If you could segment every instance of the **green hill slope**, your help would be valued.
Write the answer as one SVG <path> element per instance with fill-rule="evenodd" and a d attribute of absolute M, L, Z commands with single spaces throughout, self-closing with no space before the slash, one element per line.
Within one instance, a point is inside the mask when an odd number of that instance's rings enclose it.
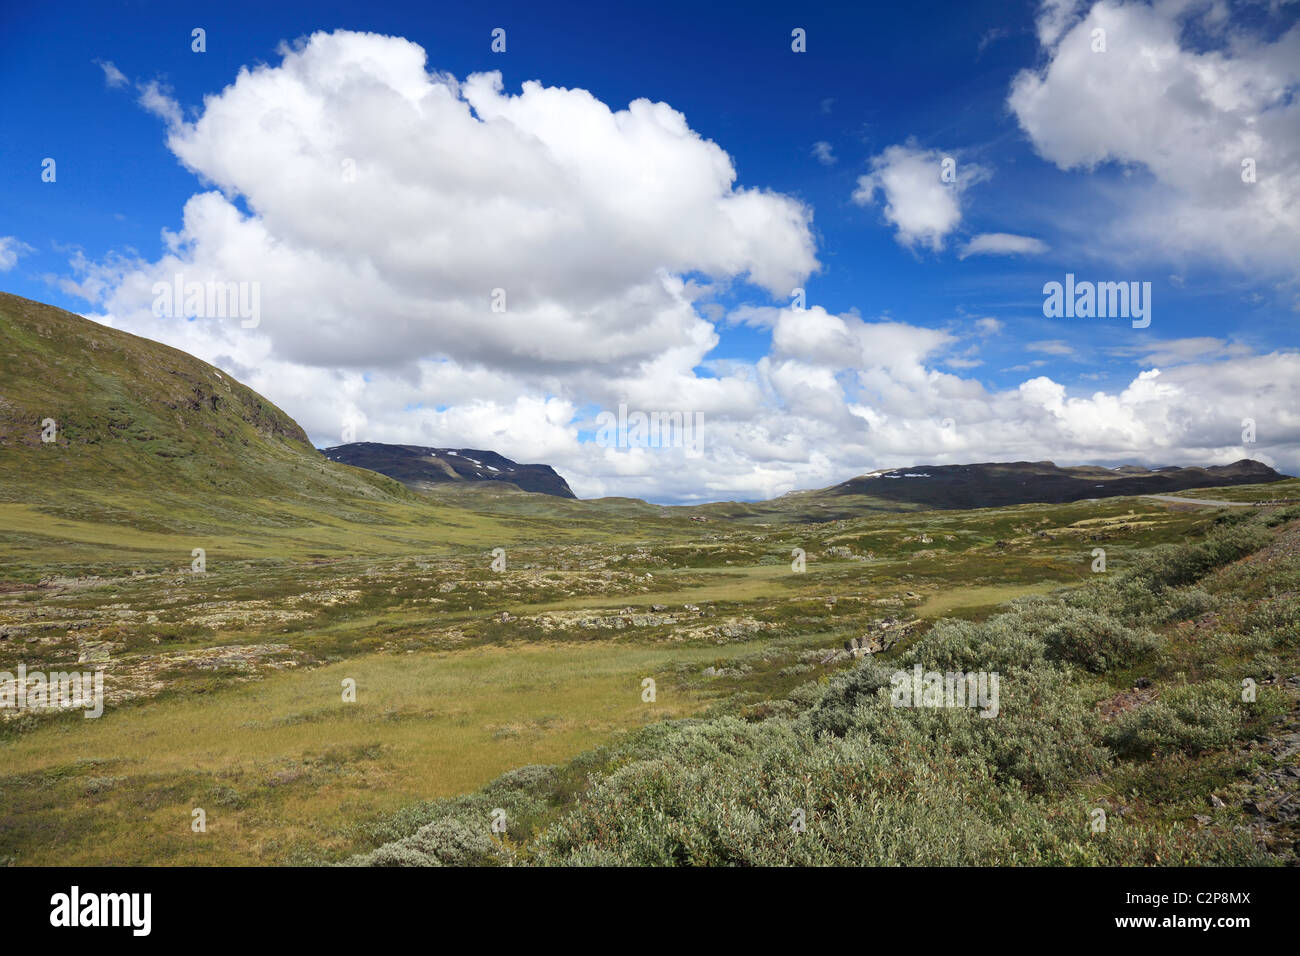
<path fill-rule="evenodd" d="M 33 492 L 111 486 L 118 491 L 138 490 L 299 497 L 390 497 L 403 494 L 400 486 L 384 477 L 327 462 L 311 445 L 300 425 L 265 398 L 204 362 L 177 349 L 98 324 L 53 307 L 0 292 L 0 498 L 29 501 Z"/>

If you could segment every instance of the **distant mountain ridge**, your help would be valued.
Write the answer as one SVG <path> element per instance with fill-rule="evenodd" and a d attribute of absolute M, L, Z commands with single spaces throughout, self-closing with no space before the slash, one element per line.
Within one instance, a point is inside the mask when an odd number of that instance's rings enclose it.
<path fill-rule="evenodd" d="M 1130 495 L 1161 494 L 1202 488 L 1281 481 L 1288 477 L 1255 460 L 1243 459 L 1229 465 L 1204 467 L 1169 466 L 1149 469 L 1138 466 L 1124 466 L 1114 469 L 1097 466 L 1058 467 L 1051 461 L 947 465 L 926 465 L 874 471 L 815 493 L 822 496 L 865 495 L 890 501 L 943 509 L 963 509 L 1033 503 L 1062 503 L 1086 499 Z"/>
<path fill-rule="evenodd" d="M 521 464 L 490 450 L 453 449 L 368 442 L 356 442 L 322 449 L 322 453 L 330 460 L 379 472 L 418 490 L 422 485 L 461 482 L 499 481 L 511 484 L 525 491 L 572 499 L 576 498 L 564 479 L 551 466 L 542 464 Z"/>

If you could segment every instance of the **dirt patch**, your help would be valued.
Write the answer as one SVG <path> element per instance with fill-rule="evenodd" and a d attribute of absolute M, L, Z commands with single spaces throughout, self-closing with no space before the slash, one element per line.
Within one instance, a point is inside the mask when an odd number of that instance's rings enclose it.
<path fill-rule="evenodd" d="M 1152 687 L 1136 688 L 1119 692 L 1110 698 L 1098 703 L 1097 710 L 1104 722 L 1109 722 L 1121 714 L 1133 710 L 1154 700 L 1159 696 L 1159 692 Z"/>

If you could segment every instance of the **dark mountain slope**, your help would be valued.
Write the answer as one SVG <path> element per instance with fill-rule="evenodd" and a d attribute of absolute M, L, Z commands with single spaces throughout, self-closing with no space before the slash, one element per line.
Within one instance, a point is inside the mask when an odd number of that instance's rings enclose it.
<path fill-rule="evenodd" d="M 497 481 L 511 483 L 522 490 L 566 498 L 576 498 L 565 480 L 547 464 L 519 464 L 492 451 L 469 449 L 450 449 L 365 442 L 358 442 L 324 449 L 323 453 L 330 460 L 372 470 L 396 479 L 409 487 L 418 488 L 424 485 L 457 482 Z"/>
<path fill-rule="evenodd" d="M 994 507 L 1036 502 L 1055 503 L 1125 495 L 1162 494 L 1192 489 L 1280 481 L 1287 477 L 1256 461 L 1244 459 L 1227 466 L 1143 468 L 1129 465 L 1114 469 L 1093 466 L 1059 467 L 1051 462 L 986 463 L 965 465 L 927 465 L 873 472 L 817 492 L 822 496 L 864 495 L 889 501 L 940 509 Z"/>

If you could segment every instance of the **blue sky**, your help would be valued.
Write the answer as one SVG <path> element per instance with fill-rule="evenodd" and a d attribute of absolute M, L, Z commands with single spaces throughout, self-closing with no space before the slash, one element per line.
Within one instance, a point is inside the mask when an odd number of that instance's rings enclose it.
<path fill-rule="evenodd" d="M 1220 364 L 1295 351 L 1298 311 L 1295 186 L 1279 185 L 1297 159 L 1295 73 L 1284 65 L 1296 42 L 1297 4 L 994 2 L 826 6 L 661 4 L 639 10 L 577 4 L 44 4 L 0 12 L 0 82 L 5 132 L 0 148 L 0 287 L 188 348 L 255 385 L 305 423 L 319 444 L 337 441 L 339 410 L 320 411 L 307 384 L 276 394 L 277 373 L 222 341 L 132 318 L 125 288 L 170 253 L 163 231 L 184 232 L 186 201 L 211 189 L 220 158 L 181 160 L 168 142 L 169 120 L 140 103 L 150 81 L 190 124 L 247 68 L 281 66 L 280 43 L 335 30 L 379 33 L 423 47 L 429 67 L 463 81 L 472 73 L 499 70 L 505 95 L 518 94 L 524 81 L 586 92 L 614 112 L 641 98 L 670 105 L 700 139 L 718 144 L 735 168 L 734 188 L 784 196 L 806 210 L 816 266 L 804 282 L 808 305 L 822 308 L 854 342 L 867 342 L 881 320 L 945 334 L 942 346 L 919 345 L 914 368 L 864 375 L 865 360 L 829 370 L 842 387 L 841 403 L 889 406 L 892 382 L 950 375 L 930 419 L 968 383 L 985 395 L 983 411 L 952 414 L 1002 418 L 996 398 L 1040 377 L 1063 389 L 1064 399 L 1121 394 L 1145 370 L 1184 366 L 1184 383 L 1218 377 Z M 462 382 L 443 394 L 425 377 L 414 391 L 352 402 L 374 439 L 486 444 L 513 457 L 549 455 L 590 493 L 638 493 L 663 500 L 688 500 L 697 493 L 658 479 L 664 461 L 632 468 L 590 448 L 587 412 L 639 391 L 589 357 L 569 376 L 554 355 L 521 372 L 538 347 L 509 358 L 429 341 L 421 358 L 463 369 L 520 373 L 515 395 L 568 403 L 572 414 L 546 444 L 524 421 L 493 430 L 488 412 L 456 418 L 455 409 L 510 403 L 504 394 L 474 398 Z M 755 497 L 887 465 L 952 456 L 985 459 L 1017 450 L 985 429 L 956 449 L 927 438 L 901 444 L 878 417 L 855 455 L 821 462 L 806 446 L 777 454 L 735 436 L 760 428 L 773 441 L 819 407 L 764 385 L 752 408 L 714 398 L 694 400 L 720 423 L 712 465 L 681 472 L 708 497 Z M 694 380 L 744 372 L 755 382 L 780 361 L 814 362 L 773 344 L 773 309 L 790 301 L 737 271 L 704 262 L 670 269 L 711 289 L 694 304 L 719 338 L 688 361 Z M 1057 411 L 1061 436 L 1043 435 L 1042 457 L 1136 461 L 1224 457 L 1231 442 L 1117 426 L 1104 441 L 1083 435 Z M 884 189 L 890 156 L 957 161 L 958 218 L 930 234 L 912 234 L 886 211 L 891 202 L 903 218 L 914 197 Z M 1054 319 L 1043 316 L 1043 284 L 1069 273 L 1081 279 L 1151 283 L 1151 327 L 1136 330 L 1124 319 Z M 1242 195 L 1272 211 L 1268 229 L 1255 228 L 1232 193 L 1236 154 L 1219 143 L 1213 190 L 1185 143 L 1242 135 L 1243 124 L 1264 132 L 1260 181 Z M 1227 109 L 1215 89 L 1167 81 L 1208 62 L 1230 63 L 1259 81 Z M 374 369 L 325 355 L 291 361 L 339 379 L 419 376 L 378 349 Z M 273 229 L 289 220 L 236 178 L 219 184 L 232 209 Z M 1296 424 L 1272 404 L 1273 427 L 1264 457 L 1293 465 Z M 974 237 L 1006 234 L 1033 243 L 1029 254 L 962 254 Z M 1140 72 L 1141 48 L 1173 36 L 1169 57 L 1153 75 Z M 1099 26 L 1109 31 L 1110 48 L 1090 63 L 1071 54 Z M 1291 382 L 1259 380 L 1290 365 L 1232 372 L 1282 395 Z M 275 359 L 287 343 L 271 322 L 256 354 Z M 1227 401 L 1226 421 L 1253 411 L 1253 400 L 1236 391 Z M 488 48 L 495 27 L 508 31 L 504 55 Z M 1033 88 L 1017 108 L 1011 99 L 1018 77 Z M 807 53 L 790 50 L 795 27 L 807 31 Z M 193 27 L 206 30 L 206 52 L 191 52 Z M 57 161 L 57 182 L 40 179 L 45 157 Z M 672 408 L 680 388 L 665 389 L 657 407 Z M 621 359 L 647 368 L 655 350 Z M 428 408 L 445 417 L 416 423 L 410 416 Z M 1076 72 L 1105 62 L 1095 81 Z M 901 428 L 905 400 L 887 417 Z M 1148 124 L 1146 133 L 1125 134 L 1125 124 Z M 674 341 L 655 347 L 676 356 Z"/>

